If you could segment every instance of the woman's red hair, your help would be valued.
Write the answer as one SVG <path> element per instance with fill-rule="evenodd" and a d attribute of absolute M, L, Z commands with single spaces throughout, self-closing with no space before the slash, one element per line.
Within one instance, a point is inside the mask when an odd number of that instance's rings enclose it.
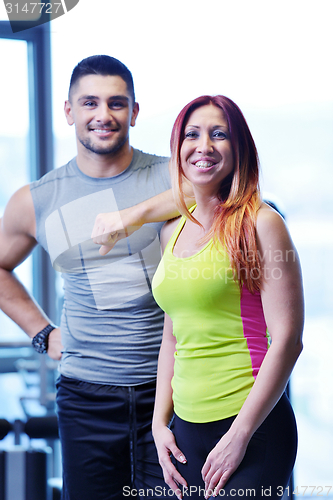
<path fill-rule="evenodd" d="M 215 210 L 212 227 L 204 239 L 214 238 L 214 242 L 218 241 L 226 247 L 235 276 L 241 287 L 245 284 L 252 293 L 260 290 L 262 285 L 260 260 L 258 255 L 255 229 L 257 214 L 261 201 L 259 186 L 259 162 L 257 150 L 252 136 L 246 121 L 239 107 L 230 99 L 222 95 L 214 96 L 200 96 L 187 104 L 179 114 L 173 126 L 170 143 L 171 149 L 171 164 L 173 189 L 176 202 L 180 212 L 194 222 L 199 224 L 188 210 L 185 202 L 182 184 L 184 174 L 181 166 L 180 152 L 184 136 L 185 127 L 192 112 L 199 107 L 211 104 L 221 109 L 228 123 L 231 144 L 233 153 L 234 163 L 234 170 L 222 183 L 219 194 L 220 203 Z"/>

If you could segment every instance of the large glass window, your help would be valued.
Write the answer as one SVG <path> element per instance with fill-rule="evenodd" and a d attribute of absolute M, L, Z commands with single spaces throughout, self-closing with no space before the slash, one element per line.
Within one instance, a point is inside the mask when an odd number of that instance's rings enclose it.
<path fill-rule="evenodd" d="M 0 64 L 3 76 L 0 80 L 0 92 L 3 97 L 2 104 L 2 118 L 0 122 L 0 174 L 1 178 L 0 189 L 0 216 L 2 217 L 5 206 L 12 194 L 21 186 L 25 185 L 31 180 L 30 153 L 30 142 L 28 81 L 28 63 L 27 42 L 23 40 L 8 40 L 0 38 Z M 1 310 L 0 315 L 0 341 L 4 341 L 27 340 L 26 336 Z M 28 290 L 32 292 L 32 256 L 17 268 L 16 273 Z"/>
<path fill-rule="evenodd" d="M 1 180 L 0 187 L 0 217 L 6 204 L 11 195 L 23 185 L 40 177 L 53 167 L 53 154 L 51 104 L 49 37 L 48 24 L 31 29 L 25 29 L 13 34 L 8 21 L 0 20 L 0 60 L 2 76 L 0 83 L 2 99 L 0 133 Z M 56 322 L 54 291 L 54 277 L 46 253 L 39 247 L 15 272 L 52 320 Z M 0 320 L 1 374 L 17 370 L 16 359 L 20 357 L 31 357 L 34 353 L 29 339 L 13 322 L 0 311 Z M 54 385 L 47 373 L 52 373 L 52 368 L 48 365 L 46 357 L 39 357 L 40 391 L 38 391 L 40 403 L 49 409 L 53 404 Z M 4 404 L 3 411 L 8 408 L 8 404 Z M 30 347 L 20 349 L 21 345 Z"/>
<path fill-rule="evenodd" d="M 299 445 L 294 477 L 295 492 L 303 497 L 318 496 L 333 496 L 332 474 L 333 438 L 333 372 L 330 358 L 333 345 L 332 329 L 333 293 L 332 285 L 333 275 L 330 259 L 333 249 L 333 208 L 332 203 L 333 173 L 332 169 L 333 161 L 332 136 L 333 132 L 333 102 L 327 99 L 326 102 L 293 104 L 276 107 L 257 113 L 250 111 L 249 122 L 252 123 L 262 162 L 264 187 L 267 193 L 275 193 L 284 212 L 293 239 L 300 256 L 304 283 L 306 315 L 304 334 L 304 349 L 296 365 L 291 381 L 291 397 L 297 420 L 299 436 Z M 301 488 L 312 485 L 315 489 Z"/>
<path fill-rule="evenodd" d="M 0 57 L 2 76 L 0 87 L 3 93 L 2 116 L 0 131 L 1 150 L 5 156 L 2 158 L 3 180 L 0 193 L 0 203 L 1 215 L 4 206 L 11 194 L 23 185 L 31 181 L 39 178 L 45 173 L 53 168 L 53 152 L 51 98 L 50 44 L 49 25 L 45 24 L 32 28 L 22 24 L 22 30 L 13 34 L 9 22 L 0 21 Z M 30 271 L 30 282 L 28 277 L 24 278 L 24 282 L 51 319 L 56 322 L 54 291 L 54 276 L 48 259 L 45 253 L 39 247 L 33 254 L 33 279 Z M 32 269 L 32 264 L 28 262 L 22 265 L 22 271 L 18 269 L 19 273 L 28 268 Z M 18 140 L 15 146 L 11 145 Z"/>

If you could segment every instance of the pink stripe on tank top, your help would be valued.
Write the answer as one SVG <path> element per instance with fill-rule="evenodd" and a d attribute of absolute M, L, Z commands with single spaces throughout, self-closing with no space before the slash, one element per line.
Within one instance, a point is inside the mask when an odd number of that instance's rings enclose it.
<path fill-rule="evenodd" d="M 257 375 L 262 362 L 267 352 L 268 348 L 267 328 L 264 316 L 259 292 L 255 292 L 255 295 L 251 294 L 247 288 L 243 287 L 241 295 L 241 316 L 242 320 L 244 337 L 246 338 L 251 359 L 253 376 L 255 379 Z"/>

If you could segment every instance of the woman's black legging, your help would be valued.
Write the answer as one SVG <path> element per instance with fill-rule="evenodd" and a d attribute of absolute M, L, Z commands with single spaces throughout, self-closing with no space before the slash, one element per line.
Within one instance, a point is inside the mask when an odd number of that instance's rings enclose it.
<path fill-rule="evenodd" d="M 264 498 L 268 500 L 281 499 L 283 492 L 287 485 L 295 462 L 297 447 L 297 430 L 294 414 L 287 396 L 284 394 L 266 419 L 254 434 L 250 441 L 243 460 L 220 493 L 218 498 L 227 497 L 235 499 L 256 498 Z M 204 483 L 202 479 L 201 470 L 208 454 L 230 427 L 235 417 L 228 418 L 224 420 L 206 423 L 189 423 L 175 416 L 173 429 L 178 447 L 185 454 L 187 461 L 185 465 L 177 463 L 177 468 L 188 483 L 187 493 L 184 492 L 184 498 L 199 499 L 204 499 Z"/>

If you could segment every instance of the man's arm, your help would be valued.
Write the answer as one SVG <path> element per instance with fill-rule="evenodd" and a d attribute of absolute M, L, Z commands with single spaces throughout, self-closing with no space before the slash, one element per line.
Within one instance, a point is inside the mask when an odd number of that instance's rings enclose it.
<path fill-rule="evenodd" d="M 29 186 L 24 186 L 13 195 L 8 203 L 0 223 L 0 309 L 32 338 L 50 323 L 50 320 L 17 278 L 13 272 L 16 267 L 28 257 L 37 243 L 35 237 L 35 212 Z M 60 329 L 56 329 L 49 335 L 49 347 L 48 354 L 54 359 L 60 359 L 61 355 Z"/>
<path fill-rule="evenodd" d="M 101 245 L 99 252 L 102 255 L 106 255 L 119 240 L 128 236 L 138 229 L 144 224 L 152 222 L 161 222 L 172 219 L 179 216 L 179 212 L 176 206 L 171 189 L 144 201 L 137 205 L 118 212 L 102 213 L 96 217 L 95 224 L 93 229 L 92 236 L 94 243 Z M 195 201 L 191 184 L 185 181 L 183 187 L 185 195 L 185 201 L 188 207 L 193 205 Z"/>

